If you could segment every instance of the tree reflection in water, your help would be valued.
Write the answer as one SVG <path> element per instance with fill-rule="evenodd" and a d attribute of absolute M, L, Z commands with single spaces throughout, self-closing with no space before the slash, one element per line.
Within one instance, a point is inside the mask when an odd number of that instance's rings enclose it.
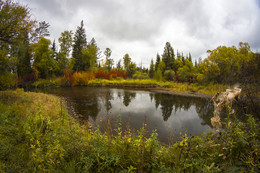
<path fill-rule="evenodd" d="M 130 105 L 129 104 L 133 98 L 134 99 L 136 97 L 136 93 L 134 92 L 130 92 L 126 90 L 124 90 L 123 102 L 126 107 Z"/>
<path fill-rule="evenodd" d="M 146 91 L 131 90 L 123 89 L 99 88 L 76 87 L 74 88 L 67 88 L 53 89 L 46 92 L 54 94 L 64 97 L 66 99 L 69 106 L 73 111 L 83 119 L 88 120 L 94 125 L 99 125 L 102 127 L 101 120 L 105 126 L 104 120 L 109 117 L 111 121 L 111 125 L 114 127 L 118 116 L 121 116 L 123 126 L 129 123 L 129 127 L 137 130 L 141 128 L 146 118 L 147 130 L 151 132 L 156 129 L 159 135 L 159 138 L 168 141 L 165 136 L 169 136 L 169 128 L 174 129 L 178 133 L 185 133 L 185 129 L 191 133 L 198 134 L 208 129 L 210 125 L 210 117 L 212 116 L 213 108 L 211 104 L 208 104 L 208 101 L 204 99 L 184 97 Z"/>
<path fill-rule="evenodd" d="M 180 96 L 166 94 L 160 93 L 149 93 L 151 101 L 155 98 L 155 106 L 157 110 L 160 105 L 160 109 L 162 110 L 163 121 L 167 121 L 169 117 L 173 115 L 172 111 L 174 110 L 174 114 L 175 114 L 179 111 L 183 110 L 187 111 L 194 105 L 199 116 L 199 117 L 203 119 L 202 125 L 210 125 L 210 119 L 212 115 L 213 107 L 214 106 L 205 99 L 199 98 L 195 98 Z"/>

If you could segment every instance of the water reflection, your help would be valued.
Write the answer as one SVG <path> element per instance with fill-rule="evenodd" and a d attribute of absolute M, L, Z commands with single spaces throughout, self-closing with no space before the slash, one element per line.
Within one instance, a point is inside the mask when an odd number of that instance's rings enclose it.
<path fill-rule="evenodd" d="M 210 130 L 210 117 L 212 116 L 213 108 L 211 104 L 208 104 L 208 100 L 197 98 L 192 98 L 176 96 L 146 91 L 130 90 L 121 89 L 99 88 L 76 87 L 74 88 L 62 88 L 46 91 L 46 92 L 62 96 L 66 99 L 69 106 L 76 113 L 95 125 L 100 125 L 100 127 L 105 126 L 105 120 L 109 115 L 112 127 L 115 128 L 115 123 L 119 115 L 121 116 L 123 126 L 129 125 L 131 129 L 140 129 L 145 121 L 147 124 L 147 130 L 151 132 L 156 129 L 159 135 L 159 139 L 164 142 L 169 142 L 169 134 L 176 136 L 180 134 L 186 133 L 194 135 L 198 135 L 203 132 Z"/>
<path fill-rule="evenodd" d="M 132 99 L 134 99 L 136 97 L 136 93 L 134 92 L 130 92 L 126 90 L 124 90 L 123 95 L 123 102 L 126 107 L 128 106 Z"/>

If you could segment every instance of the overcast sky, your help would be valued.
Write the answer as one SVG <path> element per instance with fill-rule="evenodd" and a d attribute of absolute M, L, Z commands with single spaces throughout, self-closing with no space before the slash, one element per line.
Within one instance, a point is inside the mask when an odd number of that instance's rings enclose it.
<path fill-rule="evenodd" d="M 209 49 L 214 49 L 221 45 L 231 46 L 233 45 L 237 46 L 240 41 L 249 42 L 253 51 L 260 51 L 260 38 L 259 34 L 260 28 L 260 0 L 159 0 L 17 0 L 31 9 L 32 17 L 40 21 L 47 21 L 50 25 L 49 31 L 51 35 L 49 38 L 52 42 L 55 38 L 57 44 L 61 33 L 65 30 L 70 30 L 75 31 L 83 19 L 88 42 L 93 36 L 96 40 L 98 46 L 103 53 L 108 46 L 112 51 L 112 57 L 116 62 L 128 53 L 134 62 L 138 65 L 142 64 L 148 67 L 152 58 L 155 59 L 157 53 L 162 54 L 166 41 L 170 42 L 176 54 L 177 50 L 185 55 L 191 53 L 193 60 L 207 57 L 206 51 Z"/>

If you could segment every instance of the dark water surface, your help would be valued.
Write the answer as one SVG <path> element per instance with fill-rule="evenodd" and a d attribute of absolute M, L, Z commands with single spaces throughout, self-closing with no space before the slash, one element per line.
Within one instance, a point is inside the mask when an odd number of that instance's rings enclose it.
<path fill-rule="evenodd" d="M 119 117 L 121 118 L 123 130 L 128 125 L 134 131 L 140 130 L 145 122 L 146 123 L 148 132 L 150 133 L 157 128 L 158 137 L 161 142 L 168 143 L 171 139 L 176 140 L 180 135 L 185 133 L 193 135 L 199 135 L 203 132 L 211 130 L 210 123 L 210 119 L 213 114 L 213 108 L 212 104 L 208 104 L 209 100 L 198 98 L 194 98 L 170 95 L 148 91 L 144 91 L 129 89 L 100 88 L 78 87 L 73 87 L 71 88 L 62 88 L 52 89 L 41 91 L 61 96 L 67 101 L 67 103 L 69 108 L 77 114 L 83 117 L 83 119 L 88 120 L 96 127 L 99 124 L 101 131 L 105 131 L 107 128 L 108 117 L 112 128 L 116 128 Z"/>

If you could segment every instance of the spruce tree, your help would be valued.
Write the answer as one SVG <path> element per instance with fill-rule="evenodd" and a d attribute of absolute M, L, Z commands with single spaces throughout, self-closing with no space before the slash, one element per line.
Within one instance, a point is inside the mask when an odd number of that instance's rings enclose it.
<path fill-rule="evenodd" d="M 155 67 L 153 66 L 155 66 L 152 58 L 151 60 L 150 69 L 149 73 L 151 78 L 155 77 L 154 76 L 155 71 Z"/>
<path fill-rule="evenodd" d="M 193 62 L 192 61 L 191 53 L 189 51 L 189 58 L 188 56 L 189 60 L 189 61 Z"/>
<path fill-rule="evenodd" d="M 80 26 L 78 26 L 74 36 L 74 41 L 72 55 L 75 60 L 75 65 L 74 63 L 73 70 L 76 71 L 80 71 L 84 70 L 84 65 L 83 61 L 82 50 L 87 47 L 87 43 L 85 30 L 83 22 L 83 19 Z"/>
<path fill-rule="evenodd" d="M 104 54 L 106 57 L 106 65 L 108 72 L 110 72 L 112 68 L 114 62 L 112 58 L 110 58 L 112 53 L 111 49 L 110 48 L 106 48 L 105 52 L 104 50 Z"/>
<path fill-rule="evenodd" d="M 53 55 L 52 53 L 53 60 L 54 59 L 58 58 L 57 57 L 57 53 L 55 40 L 54 40 L 52 46 Z"/>
<path fill-rule="evenodd" d="M 101 61 L 99 60 L 101 56 L 102 51 L 101 53 L 99 46 L 98 48 L 97 43 L 95 39 L 96 38 L 92 38 L 90 42 L 88 44 L 88 48 L 91 48 L 89 47 L 94 46 L 96 49 L 96 54 L 95 52 L 96 61 L 95 59 L 96 62 L 94 63 L 99 64 L 97 62 Z"/>
<path fill-rule="evenodd" d="M 166 66 L 166 69 L 171 69 L 173 68 L 173 64 L 175 59 L 175 56 L 174 51 L 170 43 L 168 42 L 166 42 L 166 44 L 164 48 L 164 52 L 162 56 L 162 60 L 163 60 Z"/>
<path fill-rule="evenodd" d="M 155 71 L 157 71 L 158 67 L 159 64 L 161 59 L 159 54 L 157 53 L 155 67 Z"/>
<path fill-rule="evenodd" d="M 130 70 L 131 59 L 129 55 L 130 54 L 125 54 L 123 58 L 124 68 L 128 73 Z"/>

